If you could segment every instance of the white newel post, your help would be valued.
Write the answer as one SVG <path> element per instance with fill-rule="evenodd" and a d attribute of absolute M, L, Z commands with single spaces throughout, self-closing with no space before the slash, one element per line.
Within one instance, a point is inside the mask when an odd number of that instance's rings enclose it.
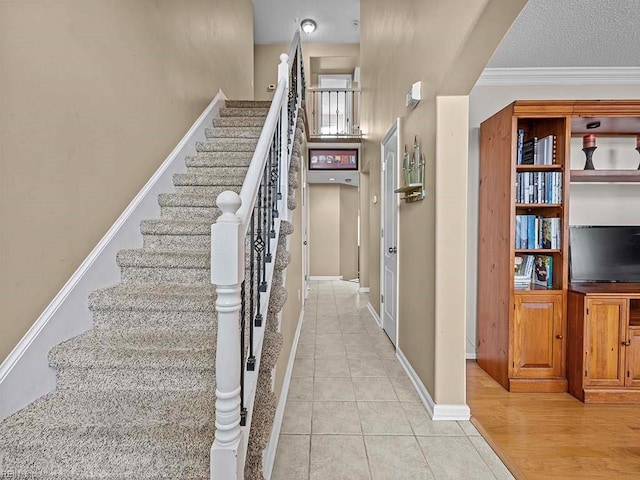
<path fill-rule="evenodd" d="M 216 202 L 222 214 L 212 226 L 211 234 L 211 281 L 216 287 L 217 296 L 216 305 L 218 325 L 216 360 L 216 401 L 215 438 L 211 451 L 210 474 L 212 479 L 221 480 L 242 480 L 244 476 L 244 459 L 240 453 L 242 434 L 240 423 L 240 376 L 241 362 L 240 339 L 241 285 L 244 279 L 244 239 L 241 219 L 236 214 L 242 203 L 239 194 L 226 190 L 218 196 Z"/>
<path fill-rule="evenodd" d="M 290 89 L 289 80 L 289 64 L 288 66 L 289 56 L 284 53 L 280 55 L 281 62 L 278 67 L 278 82 L 285 80 L 284 100 L 281 111 L 281 133 L 280 137 L 281 145 L 281 155 L 280 164 L 281 168 L 280 185 L 283 196 L 283 200 L 279 209 L 281 219 L 288 220 L 288 210 L 286 201 L 288 185 L 288 166 L 287 162 L 288 158 L 289 118 L 289 93 Z M 294 134 L 295 132 L 295 124 L 294 126 Z"/>

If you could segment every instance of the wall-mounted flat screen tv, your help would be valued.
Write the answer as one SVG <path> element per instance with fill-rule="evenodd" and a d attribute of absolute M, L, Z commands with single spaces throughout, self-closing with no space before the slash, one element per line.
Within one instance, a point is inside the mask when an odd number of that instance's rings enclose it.
<path fill-rule="evenodd" d="M 314 149 L 309 149 L 308 157 L 309 159 L 309 170 L 358 170 L 358 149 Z"/>
<path fill-rule="evenodd" d="M 571 282 L 623 282 L 640 283 L 640 226 L 570 226 L 570 276 Z"/>

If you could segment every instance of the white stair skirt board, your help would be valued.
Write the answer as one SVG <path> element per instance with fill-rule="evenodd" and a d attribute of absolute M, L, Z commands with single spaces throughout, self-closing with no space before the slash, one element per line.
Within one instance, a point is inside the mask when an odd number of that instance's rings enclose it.
<path fill-rule="evenodd" d="M 383 328 L 381 319 L 370 302 L 367 304 L 367 308 L 374 319 L 380 328 Z"/>
<path fill-rule="evenodd" d="M 141 241 L 140 220 L 160 217 L 158 194 L 173 190 L 172 174 L 185 170 L 184 157 L 196 154 L 196 142 L 206 140 L 205 130 L 218 115 L 220 108 L 224 106 L 225 94 L 220 90 L 186 134 L 99 242 L 5 360 L 0 367 L 0 419 L 3 419 L 56 388 L 56 372 L 49 367 L 47 355 L 51 347 L 90 329 L 92 325 L 92 315 L 88 308 L 88 296 L 92 291 L 120 282 L 120 269 L 114 260 L 119 250 L 138 247 Z"/>
<path fill-rule="evenodd" d="M 402 366 L 407 373 L 428 413 L 434 421 L 457 420 L 465 421 L 470 419 L 470 410 L 467 404 L 435 404 L 430 394 L 403 353 L 400 348 L 396 348 L 396 355 Z"/>
<path fill-rule="evenodd" d="M 300 313 L 296 330 L 286 370 L 281 392 L 276 411 L 271 436 L 268 444 L 263 453 L 263 473 L 266 480 L 270 480 L 272 473 L 275 461 L 280 433 L 285 410 L 288 393 L 292 376 L 293 369 L 304 316 L 304 307 Z"/>
<path fill-rule="evenodd" d="M 314 281 L 332 281 L 343 280 L 343 276 L 309 276 L 309 280 Z"/>

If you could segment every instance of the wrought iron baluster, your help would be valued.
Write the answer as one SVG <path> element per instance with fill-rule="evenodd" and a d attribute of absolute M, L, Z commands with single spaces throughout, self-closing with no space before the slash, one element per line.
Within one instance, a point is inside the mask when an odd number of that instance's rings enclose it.
<path fill-rule="evenodd" d="M 270 238 L 276 238 L 275 225 L 275 219 L 279 217 L 278 204 L 277 206 L 278 192 L 278 166 L 281 152 L 279 139 L 276 128 L 276 135 L 274 135 L 273 148 L 273 155 L 271 165 L 270 176 L 272 192 L 271 196 L 272 200 L 272 204 Z"/>
<path fill-rule="evenodd" d="M 277 142 L 278 146 L 277 151 L 278 152 L 277 157 L 278 174 L 277 189 L 277 200 L 282 200 L 282 190 L 280 178 L 282 178 L 282 162 L 283 164 L 282 158 L 281 143 Z M 281 125 L 281 118 L 278 122 L 276 129 L 276 138 L 281 138 L 281 134 L 282 130 Z M 278 216 L 277 208 L 276 210 L 276 216 Z"/>
<path fill-rule="evenodd" d="M 272 151 L 272 146 L 267 157 L 267 164 L 263 172 L 263 194 L 264 198 L 263 205 L 263 228 L 265 239 L 265 252 L 263 266 L 263 277 L 264 291 L 266 291 L 266 263 L 270 263 L 272 261 L 270 236 L 269 231 L 271 219 L 270 220 L 271 211 L 270 202 L 271 190 L 269 182 L 270 179 L 269 174 Z"/>
<path fill-rule="evenodd" d="M 247 371 L 254 371 L 255 369 L 256 360 L 253 349 L 254 343 L 254 323 L 253 319 L 254 305 L 254 273 L 255 251 L 254 247 L 255 243 L 255 208 L 251 216 L 249 237 L 250 241 L 249 278 L 249 357 L 247 361 Z"/>
<path fill-rule="evenodd" d="M 240 317 L 240 363 L 241 361 L 240 375 L 240 426 L 246 426 L 247 410 L 244 404 L 244 391 L 245 387 L 244 382 L 244 369 L 245 347 L 245 282 L 243 281 L 241 285 L 241 291 L 240 295 L 242 300 L 241 304 Z"/>

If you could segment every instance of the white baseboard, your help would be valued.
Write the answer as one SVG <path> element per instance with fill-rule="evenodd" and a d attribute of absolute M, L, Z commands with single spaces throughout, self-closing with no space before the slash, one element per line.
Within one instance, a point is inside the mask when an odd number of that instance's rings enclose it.
<path fill-rule="evenodd" d="M 458 405 L 456 404 L 435 404 L 430 394 L 400 348 L 396 348 L 396 353 L 398 360 L 408 375 L 422 402 L 433 421 L 456 420 L 470 420 L 470 410 L 467 404 Z"/>
<path fill-rule="evenodd" d="M 359 290 L 360 293 L 370 293 L 370 287 L 360 287 Z"/>
<path fill-rule="evenodd" d="M 309 276 L 309 280 L 314 281 L 330 281 L 343 280 L 343 276 Z"/>
<path fill-rule="evenodd" d="M 474 353 L 467 352 L 465 358 L 468 360 L 475 360 L 477 359 L 477 355 L 474 351 Z"/>
<path fill-rule="evenodd" d="M 383 328 L 381 319 L 370 302 L 367 304 L 367 308 L 374 319 L 380 328 Z"/>
<path fill-rule="evenodd" d="M 211 125 L 211 120 L 217 116 L 226 99 L 224 92 L 220 91 L 165 160 L 67 282 L 0 366 L 0 420 L 19 410 L 41 396 L 54 390 L 56 386 L 55 370 L 49 367 L 47 356 L 50 348 L 91 328 L 92 315 L 88 307 L 88 295 L 94 290 L 115 284 L 120 281 L 120 271 L 115 260 L 117 252 L 124 248 L 136 248 L 141 246 L 140 220 L 160 217 L 160 209 L 157 199 L 159 193 L 173 191 L 172 175 L 185 169 L 184 157 L 196 154 L 196 142 L 206 140 L 204 130 Z"/>
<path fill-rule="evenodd" d="M 266 480 L 270 480 L 273 470 L 282 423 L 286 406 L 286 402 L 296 355 L 298 343 L 300 337 L 304 314 L 304 307 L 300 313 L 298 323 L 294 337 L 284 379 L 282 389 L 277 407 L 271 436 L 268 444 L 263 453 L 263 473 Z"/>

